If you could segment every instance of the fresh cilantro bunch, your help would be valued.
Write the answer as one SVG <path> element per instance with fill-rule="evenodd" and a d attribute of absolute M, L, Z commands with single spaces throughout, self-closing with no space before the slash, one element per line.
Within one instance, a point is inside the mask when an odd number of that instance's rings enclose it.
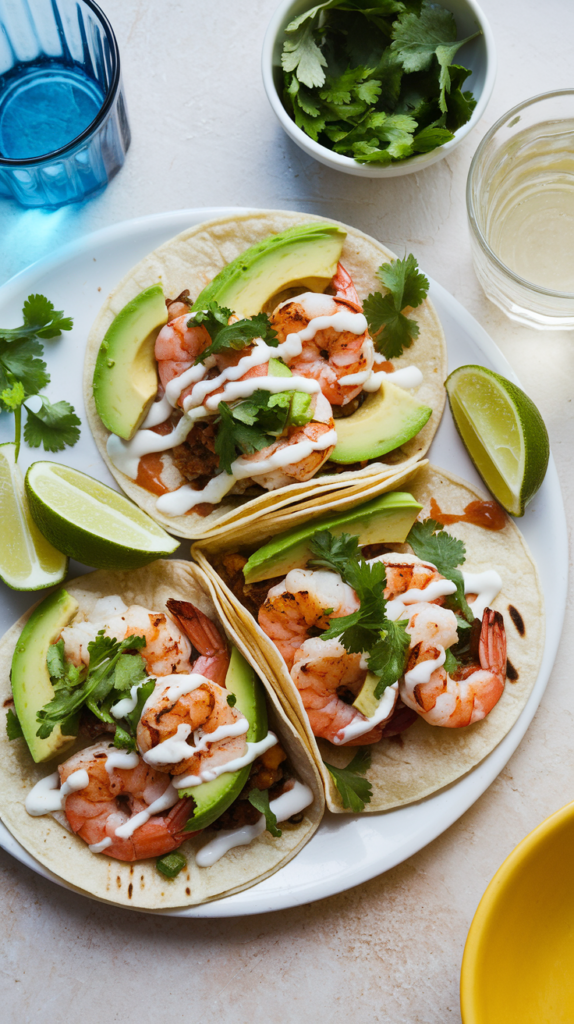
<path fill-rule="evenodd" d="M 380 292 L 371 293 L 362 304 L 369 327 L 369 331 L 378 351 L 388 359 L 395 358 L 401 355 L 404 349 L 410 347 L 419 334 L 419 326 L 415 320 L 406 316 L 402 311 L 407 308 L 415 308 L 423 302 L 427 295 L 429 287 L 428 279 L 420 272 L 417 261 L 413 254 L 409 254 L 404 260 L 396 259 L 381 265 L 376 272 L 378 278 L 388 291 L 384 295 Z"/>
<path fill-rule="evenodd" d="M 473 623 L 475 616 L 465 597 L 463 573 L 456 567 L 465 563 L 466 550 L 463 542 L 444 531 L 443 525 L 430 518 L 420 522 L 415 522 L 408 535 L 406 541 L 418 557 L 435 565 L 440 574 L 455 584 L 458 590 L 452 595 L 445 598 L 445 605 L 461 611 L 463 617 L 458 616 L 458 629 L 466 629 Z"/>
<path fill-rule="evenodd" d="M 218 408 L 217 434 L 215 442 L 215 450 L 219 457 L 220 467 L 227 473 L 232 473 L 231 464 L 240 454 L 252 454 L 270 445 L 291 425 L 300 426 L 312 420 L 311 396 L 301 392 L 287 391 L 274 394 L 258 388 L 249 399 L 231 406 L 224 402 L 220 402 Z"/>
<path fill-rule="evenodd" d="M 221 306 L 216 301 L 207 303 L 205 310 L 199 311 L 188 321 L 189 328 L 203 323 L 211 338 L 211 344 L 196 357 L 195 364 L 204 362 L 207 357 L 229 349 L 240 350 L 253 343 L 255 339 L 260 338 L 270 347 L 277 347 L 279 343 L 276 332 L 271 326 L 269 316 L 264 313 L 259 313 L 251 318 L 239 320 L 232 324 L 228 324 L 229 318 L 232 314 L 232 310 Z"/>
<path fill-rule="evenodd" d="M 17 328 L 0 330 L 0 410 L 13 413 L 15 418 L 16 459 L 18 457 L 21 437 L 22 408 L 26 410 L 27 419 L 24 428 L 24 437 L 29 447 L 38 447 L 43 444 L 45 450 L 53 452 L 63 450 L 66 445 L 74 446 L 80 435 L 79 426 L 81 421 L 76 415 L 73 407 L 66 401 L 51 403 L 46 396 L 38 394 L 50 381 L 45 362 L 42 357 L 44 352 L 42 341 L 57 337 L 64 331 L 72 330 L 73 322 L 60 311 L 55 310 L 53 305 L 44 295 L 30 295 L 24 303 L 22 311 L 23 325 Z"/>
<path fill-rule="evenodd" d="M 424 0 L 329 0 L 302 13 L 286 27 L 282 58 L 285 106 L 300 128 L 314 140 L 361 163 L 374 163 L 382 166 L 437 148 L 453 138 L 454 132 L 469 120 L 477 101 L 461 87 L 471 71 L 454 62 L 457 51 L 480 32 L 459 41 L 454 16 L 442 7 Z"/>
<path fill-rule="evenodd" d="M 369 748 L 364 747 L 358 749 L 351 762 L 344 768 L 338 768 L 324 762 L 341 796 L 344 808 L 348 808 L 357 813 L 363 810 L 366 804 L 370 802 L 372 793 L 371 783 L 367 779 L 362 778 L 371 766 L 372 754 Z"/>
<path fill-rule="evenodd" d="M 386 583 L 386 571 L 383 562 L 368 563 L 361 555 L 358 546 L 358 538 L 346 534 L 336 537 L 325 529 L 315 534 L 310 543 L 310 548 L 314 557 L 307 563 L 311 567 L 326 568 L 336 572 L 354 589 L 360 602 L 359 608 L 351 614 L 332 619 L 329 628 L 320 635 L 322 640 L 337 639 L 349 653 L 368 653 L 368 669 L 380 677 L 375 691 L 375 697 L 379 699 L 386 688 L 396 682 L 403 673 L 410 638 L 406 630 L 408 620 L 393 621 L 387 618 L 384 591 Z"/>
<path fill-rule="evenodd" d="M 146 645 L 145 637 L 132 635 L 121 641 L 105 636 L 102 629 L 88 645 L 90 658 L 88 666 L 77 667 L 65 658 L 63 638 L 48 648 L 47 665 L 55 695 L 37 714 L 38 727 L 37 734 L 41 739 L 49 737 L 55 726 L 60 725 L 64 734 L 73 735 L 77 732 L 80 711 L 84 706 L 101 721 L 116 726 L 114 746 L 131 750 L 136 750 L 135 736 L 143 705 L 155 688 L 155 679 L 148 679 L 144 659 L 137 651 Z M 119 723 L 110 713 L 110 707 L 127 695 L 134 685 L 138 686 L 136 708 Z"/>

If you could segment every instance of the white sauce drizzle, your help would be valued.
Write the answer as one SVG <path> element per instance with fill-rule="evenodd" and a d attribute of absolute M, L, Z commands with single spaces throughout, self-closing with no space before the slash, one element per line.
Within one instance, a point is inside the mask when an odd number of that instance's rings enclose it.
<path fill-rule="evenodd" d="M 247 751 L 245 755 L 229 761 L 224 764 L 205 769 L 197 776 L 190 775 L 182 778 L 177 776 L 176 783 L 179 790 L 197 786 L 205 782 L 212 781 L 222 774 L 235 772 L 251 763 L 261 754 L 278 742 L 277 737 L 270 731 L 263 740 L 253 743 L 247 741 Z M 209 733 L 207 737 L 209 743 Z"/>
<path fill-rule="evenodd" d="M 159 424 L 164 422 L 171 415 L 172 407 L 165 394 L 162 398 L 151 405 L 146 417 L 142 423 L 140 429 L 148 429 Z"/>
<path fill-rule="evenodd" d="M 436 659 L 431 659 L 420 662 L 411 670 L 405 673 L 404 677 L 405 683 L 408 687 L 413 687 L 418 684 L 425 684 L 429 682 L 434 671 L 444 665 L 446 658 L 445 650 L 441 647 L 441 652 Z"/>
<path fill-rule="evenodd" d="M 417 388 L 423 381 L 423 374 L 417 366 L 408 366 L 392 372 L 369 370 L 343 376 L 338 382 L 342 385 L 362 385 L 364 391 L 373 392 L 379 390 L 383 383 L 388 380 L 396 386 L 405 389 Z"/>
<path fill-rule="evenodd" d="M 97 843 L 93 844 L 89 844 L 88 848 L 89 848 L 92 853 L 100 853 L 112 845 L 113 841 L 111 837 L 106 837 L 101 841 Z"/>
<path fill-rule="evenodd" d="M 66 797 L 72 793 L 85 788 L 89 785 L 89 776 L 84 768 L 71 773 L 64 784 L 60 787 L 60 777 L 57 771 L 39 781 L 28 794 L 25 801 L 26 811 L 32 816 L 40 816 L 51 812 L 64 810 Z"/>
<path fill-rule="evenodd" d="M 498 595 L 502 588 L 502 580 L 499 574 L 494 570 L 487 570 L 481 573 L 477 573 L 463 572 L 465 594 L 473 593 L 477 594 L 477 598 L 469 605 L 477 618 L 482 618 L 484 611 Z"/>
<path fill-rule="evenodd" d="M 373 716 L 369 718 L 363 717 L 354 721 L 338 732 L 333 741 L 335 745 L 340 745 L 365 734 L 381 722 L 388 718 L 393 710 L 397 699 L 399 685 L 398 681 L 385 689 Z"/>
<path fill-rule="evenodd" d="M 196 862 L 199 867 L 210 867 L 220 859 L 230 850 L 239 846 L 248 845 L 265 831 L 265 819 L 262 814 L 258 821 L 253 825 L 234 830 L 219 832 L 216 838 L 207 843 L 196 855 Z M 312 789 L 296 780 L 293 787 L 279 797 L 270 802 L 270 808 L 275 815 L 278 823 L 284 821 L 301 811 L 312 803 L 313 799 Z"/>
<path fill-rule="evenodd" d="M 176 734 L 164 740 L 148 751 L 143 756 L 144 761 L 153 766 L 159 766 L 183 761 L 207 749 L 208 745 L 226 738 L 244 735 L 249 730 L 249 723 L 245 717 L 235 722 L 220 726 L 210 733 L 205 733 L 201 730 L 196 730 L 194 734 L 194 746 L 186 742 L 192 731 L 190 724 L 180 724 L 177 729 Z M 179 782 L 178 787 L 182 788 Z"/>
<path fill-rule="evenodd" d="M 119 750 L 113 750 L 107 754 L 105 767 L 107 772 L 111 775 L 112 771 L 116 768 L 127 770 L 135 769 L 139 763 L 139 757 L 138 753 Z"/>
<path fill-rule="evenodd" d="M 137 694 L 140 687 L 149 681 L 149 677 L 130 687 L 130 696 L 123 698 L 115 704 L 110 707 L 110 712 L 114 718 L 119 719 L 124 717 L 134 711 L 136 707 L 138 698 Z"/>
<path fill-rule="evenodd" d="M 147 822 L 152 816 L 170 808 L 176 804 L 180 798 L 171 781 L 164 793 L 144 810 L 134 815 L 126 822 L 120 826 L 115 831 L 115 835 L 119 838 L 130 838 L 136 830 Z"/>
<path fill-rule="evenodd" d="M 320 386 L 318 382 L 301 376 L 292 375 L 291 377 L 266 377 L 252 378 L 226 384 L 222 393 L 206 399 L 205 404 L 206 408 L 213 411 L 217 410 L 220 401 L 233 402 L 241 398 L 251 397 L 256 390 L 264 390 L 276 394 L 288 391 L 295 391 L 313 394 L 320 392 Z"/>

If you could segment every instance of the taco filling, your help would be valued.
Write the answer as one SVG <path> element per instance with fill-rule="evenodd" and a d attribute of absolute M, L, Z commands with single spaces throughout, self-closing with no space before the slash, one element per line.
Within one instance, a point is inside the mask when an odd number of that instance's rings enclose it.
<path fill-rule="evenodd" d="M 88 613 L 77 613 L 48 647 L 42 671 L 48 674 L 53 691 L 53 699 L 36 711 L 34 723 L 27 712 L 31 683 L 29 652 L 44 618 L 40 604 L 15 650 L 12 672 L 15 707 L 22 715 L 20 723 L 36 760 L 45 759 L 51 742 L 60 749 L 76 741 L 82 744 L 56 771 L 37 782 L 26 797 L 26 809 L 31 816 L 50 814 L 87 844 L 91 853 L 129 862 L 158 858 L 158 870 L 172 878 L 187 862 L 172 856 L 189 836 L 209 828 L 217 834 L 196 853 L 195 864 L 208 868 L 233 847 L 247 844 L 267 829 L 275 837 L 282 836 L 277 822 L 295 818 L 314 800 L 310 788 L 296 779 L 276 733 L 268 731 L 265 694 L 254 672 L 212 619 L 191 603 L 168 598 L 166 611 L 155 611 L 137 604 L 127 605 L 118 594 L 98 599 Z M 69 596 L 62 590 L 56 596 L 62 605 Z M 15 732 L 18 719 L 12 711 L 11 727 Z M 53 594 L 42 605 L 55 606 Z"/>
<path fill-rule="evenodd" d="M 429 287 L 412 256 L 382 264 L 376 273 L 383 289 L 361 299 L 346 267 L 339 261 L 326 291 L 288 289 L 288 298 L 275 295 L 263 309 L 248 317 L 241 316 L 241 295 L 232 295 L 233 307 L 222 302 L 228 293 L 218 280 L 224 281 L 239 259 L 225 267 L 192 303 L 187 288 L 173 300 L 167 299 L 167 321 L 157 334 L 153 353 L 159 379 L 155 402 L 141 396 L 139 417 L 127 424 L 108 408 L 109 395 L 128 385 L 125 364 L 109 358 L 118 321 L 126 319 L 126 307 L 120 311 L 102 342 L 93 378 L 94 399 L 101 419 L 111 431 L 106 443 L 107 456 L 116 470 L 155 497 L 155 511 L 171 519 L 193 513 L 206 516 L 228 496 L 239 502 L 323 475 L 360 470 L 385 456 L 390 463 L 402 461 L 401 447 L 420 432 L 434 411 L 409 393 L 423 384 L 423 372 L 414 364 L 395 369 L 393 362 L 419 335 L 418 323 L 404 313 L 424 302 Z M 280 233 L 245 251 L 240 259 L 246 268 L 255 249 L 281 249 Z M 139 301 L 157 302 L 155 285 L 127 304 L 135 310 Z M 283 233 L 290 238 L 295 230 L 302 234 L 317 227 L 309 223 Z"/>

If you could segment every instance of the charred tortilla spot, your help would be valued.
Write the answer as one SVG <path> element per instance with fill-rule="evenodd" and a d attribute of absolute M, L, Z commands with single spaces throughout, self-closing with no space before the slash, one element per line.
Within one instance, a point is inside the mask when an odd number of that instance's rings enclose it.
<path fill-rule="evenodd" d="M 524 637 L 526 632 L 525 627 L 524 621 L 520 613 L 511 603 L 508 607 L 508 611 L 513 623 L 521 637 Z"/>
<path fill-rule="evenodd" d="M 506 675 L 508 679 L 512 682 L 516 682 L 519 677 L 519 673 L 513 665 L 509 658 L 507 660 L 506 671 Z"/>
<path fill-rule="evenodd" d="M 130 899 L 132 898 L 133 890 L 133 884 L 130 882 L 128 886 L 128 899 Z"/>

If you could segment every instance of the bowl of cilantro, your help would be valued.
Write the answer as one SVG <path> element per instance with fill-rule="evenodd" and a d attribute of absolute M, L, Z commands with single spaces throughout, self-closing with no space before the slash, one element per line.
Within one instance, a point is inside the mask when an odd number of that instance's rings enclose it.
<path fill-rule="evenodd" d="M 365 177 L 392 177 L 421 170 L 450 154 L 480 119 L 492 93 L 496 69 L 495 46 L 490 26 L 475 0 L 444 0 L 441 5 L 421 0 L 329 0 L 311 8 L 308 0 L 284 0 L 276 11 L 265 35 L 262 57 L 263 80 L 268 99 L 284 130 L 304 151 L 330 168 Z"/>

